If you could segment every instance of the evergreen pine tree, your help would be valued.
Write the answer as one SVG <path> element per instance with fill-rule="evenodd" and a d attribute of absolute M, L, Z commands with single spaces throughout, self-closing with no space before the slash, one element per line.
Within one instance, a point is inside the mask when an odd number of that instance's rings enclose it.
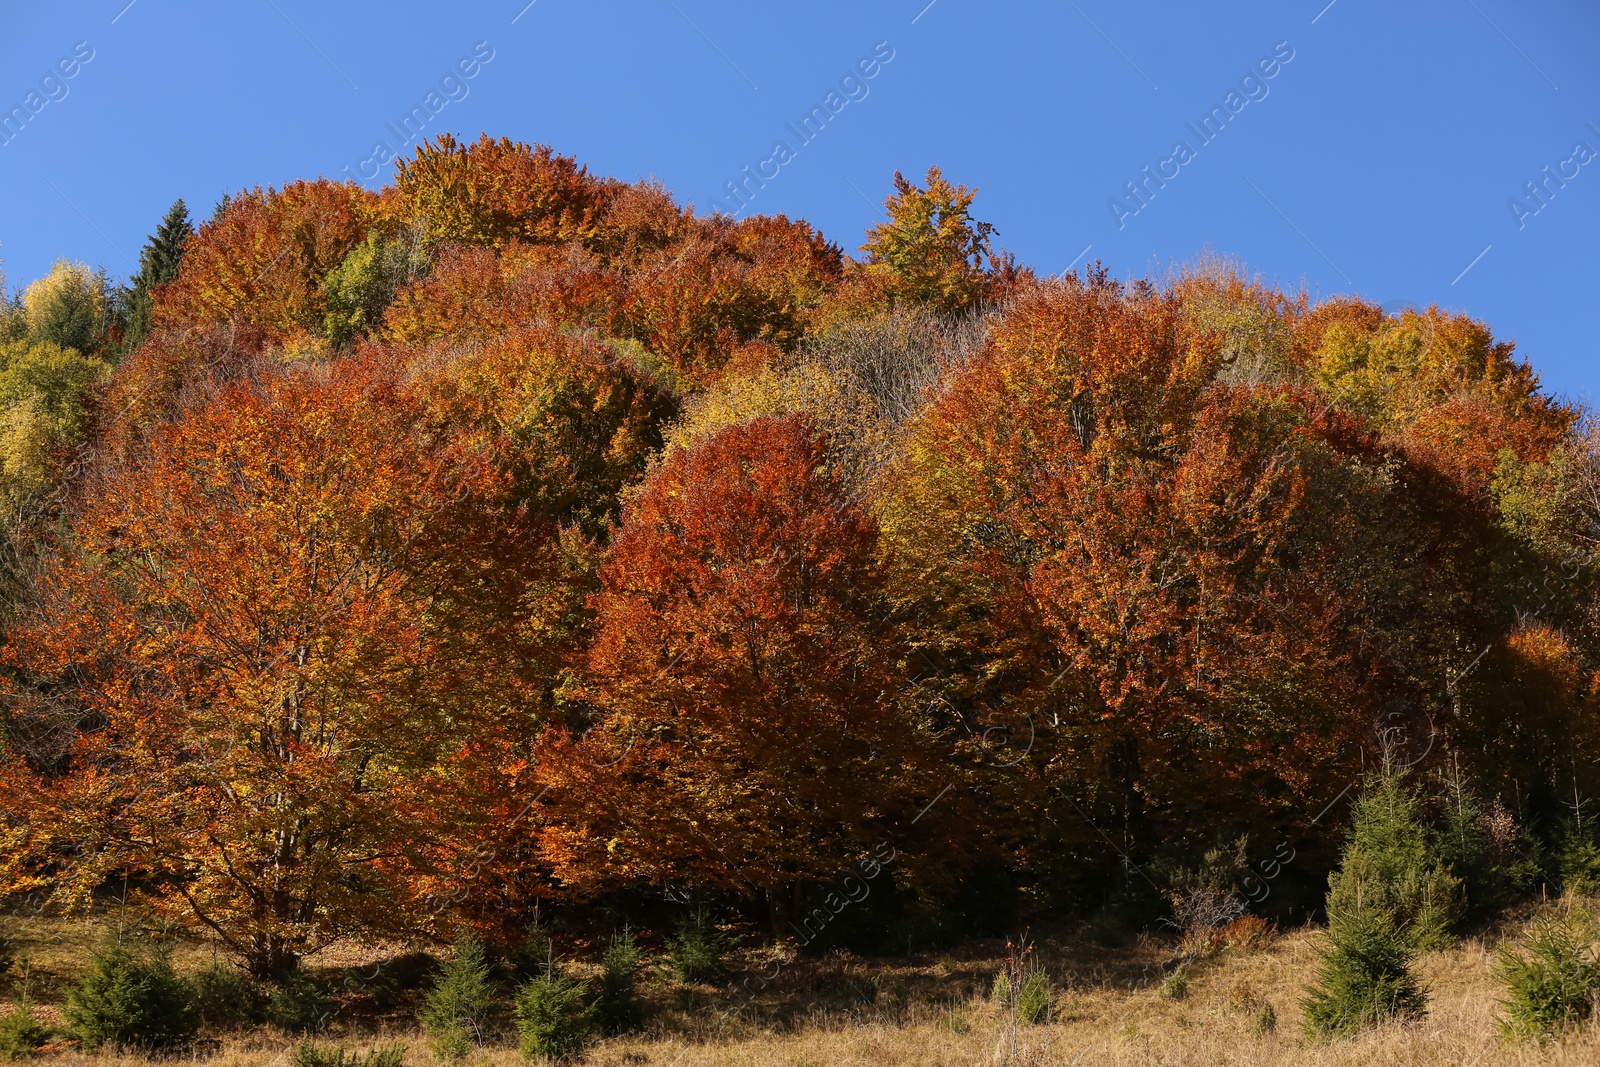
<path fill-rule="evenodd" d="M 1600 932 L 1591 916 L 1580 909 L 1570 909 L 1564 914 L 1547 914 L 1534 921 L 1525 945 L 1527 954 L 1503 946 L 1497 975 L 1507 987 L 1506 1016 L 1501 1026 L 1506 1037 L 1542 1039 L 1576 1027 L 1593 1016 L 1600 993 L 1600 962 L 1592 948 Z"/>
<path fill-rule="evenodd" d="M 448 1059 L 458 1058 L 483 1045 L 493 1003 L 494 993 L 489 966 L 483 946 L 475 940 L 465 940 L 457 944 L 453 957 L 439 972 L 419 1015 L 419 1021 L 437 1056 Z"/>
<path fill-rule="evenodd" d="M 1331 875 L 1327 907 L 1331 946 L 1325 954 L 1317 986 L 1309 990 L 1304 1005 L 1307 1032 L 1316 1037 L 1350 1033 L 1391 1020 L 1415 1018 L 1426 1010 L 1427 995 L 1412 968 L 1418 950 L 1448 942 L 1447 926 L 1456 913 L 1461 885 L 1435 856 L 1435 842 L 1421 818 L 1420 800 L 1404 781 L 1405 771 L 1386 756 L 1381 769 L 1368 778 L 1352 812 L 1352 826 L 1338 870 Z"/>
<path fill-rule="evenodd" d="M 1348 1034 L 1391 1020 L 1401 1020 L 1418 1017 L 1426 1010 L 1427 995 L 1412 969 L 1415 951 L 1391 912 L 1358 898 L 1329 914 L 1331 948 L 1324 958 L 1318 986 L 1310 990 L 1304 1006 L 1307 1030 L 1313 1037 Z"/>
<path fill-rule="evenodd" d="M 1328 903 L 1330 922 L 1336 911 L 1354 909 L 1359 897 L 1378 910 L 1389 912 L 1416 950 L 1446 948 L 1451 942 L 1449 927 L 1459 919 L 1462 909 L 1461 883 L 1441 855 L 1444 850 L 1424 819 L 1421 799 L 1406 781 L 1406 771 L 1387 757 L 1379 770 L 1368 778 L 1352 810 L 1350 834 L 1342 855 L 1340 869 L 1331 876 Z"/>
<path fill-rule="evenodd" d="M 126 297 L 127 325 L 124 337 L 124 351 L 132 351 L 149 332 L 153 289 L 177 277 L 186 244 L 192 232 L 190 216 L 184 202 L 180 197 L 171 207 L 141 253 L 139 270 Z"/>
<path fill-rule="evenodd" d="M 562 1062 L 573 1059 L 595 1041 L 597 1026 L 594 1009 L 586 1003 L 587 988 L 584 983 L 567 975 L 552 961 L 544 976 L 526 983 L 518 992 L 515 1004 L 515 1014 L 522 1053 L 526 1059 Z"/>
<path fill-rule="evenodd" d="M 630 929 L 625 928 L 620 934 L 614 935 L 602 958 L 603 973 L 594 1007 L 597 1018 L 604 1030 L 610 1033 L 624 1033 L 638 1024 L 643 1009 L 636 992 L 638 973 L 644 957 Z"/>
<path fill-rule="evenodd" d="M 95 956 L 90 972 L 68 991 L 65 1016 L 87 1051 L 109 1046 L 115 1049 L 163 1050 L 184 1044 L 194 1036 L 198 1022 L 190 989 L 173 970 L 168 946 L 152 946 L 140 953 L 117 943 Z"/>

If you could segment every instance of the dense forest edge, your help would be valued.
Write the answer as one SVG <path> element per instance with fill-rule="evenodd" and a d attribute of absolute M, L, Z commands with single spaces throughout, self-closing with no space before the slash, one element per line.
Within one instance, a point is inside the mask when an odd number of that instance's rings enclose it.
<path fill-rule="evenodd" d="M 1268 952 L 1317 959 L 1286 995 L 1226 994 L 1242 1032 L 1328 1043 L 1426 1018 L 1445 956 L 1476 945 L 1507 1045 L 1587 1033 L 1600 983 L 1589 899 L 1600 892 L 1600 422 L 1542 387 L 1533 366 L 1469 315 L 1288 291 L 1213 253 L 1149 279 L 1115 280 L 1101 265 L 1045 277 L 1005 252 L 965 185 L 900 176 L 855 256 L 800 219 L 697 214 L 656 183 L 606 179 L 548 147 L 440 136 L 403 161 L 381 191 L 323 179 L 233 193 L 196 226 L 182 200 L 158 223 L 129 282 L 70 261 L 0 299 L 0 893 L 0 964 L 15 1003 L 0 1019 L 0 1057 L 174 1048 L 264 1024 L 295 1035 L 414 1017 L 441 1060 L 509 1043 L 531 1058 L 576 1058 L 604 1035 L 707 1034 L 707 1016 L 786 1033 L 805 1010 L 877 1008 L 956 1040 L 959 989 L 1018 1059 L 1037 1028 L 1074 1015 L 1069 989 L 1135 987 L 1172 1008 L 1194 982 Z M 352 1067 L 345 1053 L 308 1041 L 295 1067 Z M 397 1067 L 398 1045 L 366 1051 L 358 1067 Z"/>

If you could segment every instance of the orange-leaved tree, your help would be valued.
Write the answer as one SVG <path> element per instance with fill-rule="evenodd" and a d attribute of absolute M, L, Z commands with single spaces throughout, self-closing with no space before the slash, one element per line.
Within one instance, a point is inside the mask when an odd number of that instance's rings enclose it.
<path fill-rule="evenodd" d="M 384 317 L 385 331 L 392 341 L 423 346 L 442 339 L 457 343 L 486 338 L 521 327 L 540 324 L 598 328 L 609 332 L 621 301 L 621 280 L 589 254 L 513 241 L 498 249 L 466 244 L 447 245 L 441 250 L 430 275 L 400 290 Z"/>
<path fill-rule="evenodd" d="M 1224 339 L 1187 319 L 1180 299 L 1095 278 L 1041 286 L 994 324 L 993 344 L 959 371 L 912 429 L 899 467 L 886 479 L 885 526 L 901 567 L 926 572 L 926 583 L 904 588 L 905 611 L 929 622 L 921 642 L 955 674 L 946 687 L 967 701 L 1035 701 L 1052 728 L 1035 753 L 1048 785 L 1115 818 L 1130 844 L 1279 823 L 1325 790 L 1387 707 L 1441 701 L 1452 653 L 1467 645 L 1476 626 L 1463 608 L 1464 548 L 1439 515 L 1451 488 L 1384 451 L 1362 427 L 1303 389 L 1223 383 Z"/>
<path fill-rule="evenodd" d="M 688 237 L 647 257 L 627 278 L 626 329 L 689 387 L 702 387 L 757 360 L 741 359 L 740 346 L 756 343 L 790 349 L 806 334 L 814 310 L 838 282 L 843 271 L 841 251 L 807 223 L 778 216 L 733 221 L 719 216 L 699 223 Z"/>
<path fill-rule="evenodd" d="M 204 224 L 187 244 L 180 276 L 158 293 L 154 322 L 158 328 L 192 328 L 221 323 L 261 330 L 269 342 L 280 342 L 299 331 L 321 331 L 327 310 L 323 281 L 378 224 L 379 198 L 353 184 L 321 180 L 292 182 L 281 189 L 247 190 L 232 198 L 218 216 Z"/>
<path fill-rule="evenodd" d="M 896 642 L 881 613 L 881 576 L 873 558 L 877 528 L 826 463 L 826 445 L 805 416 L 759 418 L 726 428 L 666 457 L 629 508 L 603 569 L 587 695 L 596 719 L 581 737 L 552 734 L 541 747 L 540 777 L 553 786 L 540 843 L 560 877 L 581 888 L 646 880 L 764 893 L 779 923 L 799 886 L 831 879 L 860 851 L 897 824 L 927 783 L 920 756 L 923 739 L 896 699 L 903 679 Z"/>
<path fill-rule="evenodd" d="M 140 454 L 90 480 L 65 543 L 46 565 L 6 644 L 9 751 L 0 770 L 0 811 L 6 845 L 0 879 L 7 890 L 53 890 L 58 905 L 83 904 L 106 882 L 127 879 L 160 910 L 210 929 L 258 975 L 278 974 L 337 936 L 406 929 L 409 903 L 441 844 L 474 830 L 478 809 L 461 795 L 472 778 L 460 767 L 535 695 L 542 637 L 520 618 L 524 592 L 549 566 L 550 525 L 524 509 L 502 507 L 510 479 L 479 435 L 434 418 L 385 360 L 351 358 L 313 369 L 265 369 L 196 401 L 150 433 Z"/>
<path fill-rule="evenodd" d="M 461 352 L 445 351 L 414 358 L 414 388 L 437 421 L 481 434 L 508 475 L 506 502 L 525 506 L 552 524 L 574 527 L 602 541 L 616 516 L 622 491 L 643 477 L 647 464 L 661 446 L 661 423 L 677 409 L 659 381 L 605 344 L 584 340 L 552 327 L 523 327 Z"/>
<path fill-rule="evenodd" d="M 499 246 L 513 239 L 548 244 L 560 244 L 593 236 L 598 209 L 622 187 L 620 183 L 591 177 L 573 158 L 557 154 L 549 147 L 481 136 L 475 143 L 463 144 L 446 134 L 419 146 L 414 157 L 397 162 L 394 198 L 396 210 L 408 218 L 420 218 L 433 236 L 443 239 Z"/>

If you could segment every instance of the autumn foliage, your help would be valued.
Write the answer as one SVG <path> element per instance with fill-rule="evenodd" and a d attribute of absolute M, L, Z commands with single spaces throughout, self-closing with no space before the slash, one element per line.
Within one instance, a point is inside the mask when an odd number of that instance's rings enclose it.
<path fill-rule="evenodd" d="M 761 893 L 781 912 L 797 884 L 822 881 L 902 819 L 928 783 L 926 742 L 897 700 L 901 653 L 885 611 L 874 521 L 827 466 L 824 443 L 804 416 L 755 419 L 674 453 L 647 478 L 602 566 L 583 699 L 600 713 L 580 742 L 552 735 L 541 750 L 543 771 L 558 788 L 552 809 L 563 813 L 540 838 L 561 879 L 576 886 L 634 881 L 700 884 Z"/>
<path fill-rule="evenodd" d="M 960 929 L 977 899 L 993 913 L 1087 914 L 1151 895 L 1235 841 L 1297 840 L 1383 746 L 1407 745 L 1421 775 L 1442 767 L 1530 834 L 1556 834 L 1564 797 L 1592 791 L 1600 682 L 1600 606 L 1591 563 L 1600 537 L 1600 447 L 1583 412 L 1544 393 L 1533 370 L 1481 323 L 1436 309 L 1392 315 L 1360 300 L 1280 292 L 1211 257 L 1159 281 L 1116 283 L 1098 269 L 1043 281 L 996 249 L 969 190 L 930 170 L 924 189 L 901 177 L 857 260 L 801 220 L 696 215 L 657 185 L 601 179 L 547 147 L 444 138 L 422 147 L 381 194 L 325 180 L 239 193 L 186 241 L 177 278 L 150 289 L 149 335 L 121 354 L 111 331 L 63 349 L 18 304 L 4 321 L 6 486 L 23 486 L 0 683 L 0 891 L 68 911 L 115 893 L 210 932 L 263 976 L 341 937 L 444 936 L 464 926 L 510 941 L 539 901 L 627 908 L 669 886 L 744 910 L 781 931 L 867 855 L 888 872 L 872 921 Z M 1314 899 L 1334 846 L 1306 843 L 1301 899 Z M 75 273 L 74 319 L 110 315 Z"/>
<path fill-rule="evenodd" d="M 526 701 L 526 662 L 536 653 L 503 606 L 538 580 L 537 525 L 504 505 L 507 478 L 475 435 L 436 426 L 389 369 L 353 359 L 301 376 L 273 372 L 227 386 L 150 435 L 146 454 L 88 492 L 72 545 L 40 573 L 34 602 L 9 633 L 8 656 L 30 681 L 10 693 L 17 757 L 7 766 L 7 792 L 29 816 L 7 850 L 24 883 L 46 878 L 60 896 L 87 895 L 111 872 L 138 869 L 265 973 L 354 923 L 381 929 L 427 858 L 426 834 L 453 791 L 450 763 L 492 724 L 496 710 Z"/>

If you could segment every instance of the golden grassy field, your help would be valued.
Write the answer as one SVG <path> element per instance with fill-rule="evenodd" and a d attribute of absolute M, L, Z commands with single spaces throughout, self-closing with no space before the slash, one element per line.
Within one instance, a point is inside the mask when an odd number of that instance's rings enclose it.
<path fill-rule="evenodd" d="M 1190 966 L 1187 994 L 1177 999 L 1159 985 L 1160 965 L 1173 957 L 1172 943 L 1146 938 L 1118 950 L 1042 942 L 1038 953 L 1058 987 L 1050 1024 L 1019 1027 L 1013 1054 L 1003 1013 L 986 995 L 1004 949 L 991 941 L 948 956 L 912 957 L 886 963 L 843 956 L 794 961 L 745 1015 L 728 1015 L 724 993 L 711 988 L 685 988 L 654 974 L 641 990 L 656 1008 L 646 1034 L 602 1041 L 582 1062 L 598 1065 L 676 1067 L 935 1067 L 1001 1063 L 1111 1065 L 1325 1065 L 1471 1067 L 1505 1064 L 1600 1065 L 1600 1024 L 1562 1040 L 1541 1044 L 1509 1044 L 1499 1035 L 1500 988 L 1493 973 L 1499 941 L 1520 932 L 1521 923 L 1463 942 L 1457 949 L 1425 955 L 1420 964 L 1431 996 L 1425 1019 L 1321 1045 L 1301 1036 L 1299 1000 L 1315 976 L 1323 932 L 1310 927 L 1232 945 Z M 41 1018 L 59 1025 L 64 986 L 80 972 L 104 931 L 82 922 L 36 921 L 14 927 L 12 938 L 31 965 Z M 355 1051 L 393 1042 L 405 1044 L 407 1067 L 433 1067 L 435 1060 L 403 1005 L 386 1015 L 363 1009 L 356 997 L 319 1041 Z M 177 1058 L 218 1067 L 286 1067 L 299 1038 L 263 1026 L 203 1043 Z M 104 1053 L 88 1056 L 64 1042 L 35 1061 L 42 1067 L 149 1063 L 141 1057 Z M 509 1034 L 499 1045 L 470 1056 L 468 1065 L 507 1067 L 522 1063 Z M 174 955 L 179 970 L 192 971 L 211 959 L 209 947 L 185 942 Z M 383 955 L 370 950 L 318 962 L 349 967 Z M 862 988 L 862 979 L 876 979 L 877 997 L 870 1005 L 844 993 Z"/>

